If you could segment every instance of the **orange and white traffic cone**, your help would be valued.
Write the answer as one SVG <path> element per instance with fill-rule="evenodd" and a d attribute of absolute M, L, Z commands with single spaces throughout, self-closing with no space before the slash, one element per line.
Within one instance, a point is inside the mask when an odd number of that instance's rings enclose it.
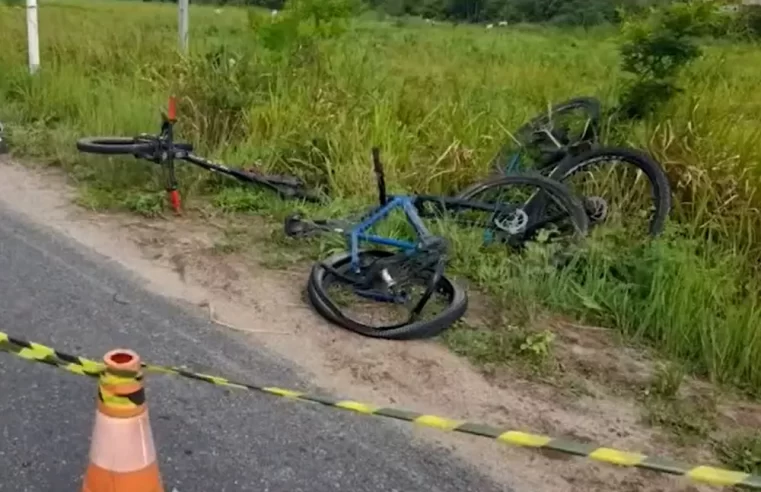
<path fill-rule="evenodd" d="M 154 443 L 146 404 L 139 355 L 132 351 L 119 349 L 108 352 L 104 357 L 106 368 L 99 380 L 99 394 L 90 450 L 90 461 L 84 477 L 82 492 L 164 492 L 159 471 Z"/>

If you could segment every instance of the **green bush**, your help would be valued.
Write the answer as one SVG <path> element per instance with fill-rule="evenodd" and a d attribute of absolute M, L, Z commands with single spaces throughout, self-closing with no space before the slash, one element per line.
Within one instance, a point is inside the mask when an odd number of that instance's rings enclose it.
<path fill-rule="evenodd" d="M 675 3 L 659 9 L 652 9 L 649 16 L 643 19 L 630 16 L 625 19 L 622 29 L 625 41 L 620 48 L 623 71 L 629 74 L 625 89 L 622 93 L 620 101 L 620 109 L 627 118 L 636 119 L 643 118 L 655 112 L 681 90 L 677 84 L 677 78 L 682 68 L 701 55 L 701 51 L 695 39 L 714 30 L 721 20 L 716 4 L 711 0 L 695 0 Z"/>
<path fill-rule="evenodd" d="M 761 5 L 743 5 L 741 8 L 738 18 L 738 25 L 740 26 L 740 30 L 749 37 L 758 39 L 761 38 Z"/>
<path fill-rule="evenodd" d="M 313 45 L 314 40 L 332 38 L 338 36 L 346 31 L 349 19 L 358 14 L 361 6 L 359 0 L 288 0 L 285 4 L 284 10 L 275 16 L 263 16 L 253 11 L 249 12 L 249 26 L 251 30 L 263 46 L 273 51 L 287 52 Z"/>

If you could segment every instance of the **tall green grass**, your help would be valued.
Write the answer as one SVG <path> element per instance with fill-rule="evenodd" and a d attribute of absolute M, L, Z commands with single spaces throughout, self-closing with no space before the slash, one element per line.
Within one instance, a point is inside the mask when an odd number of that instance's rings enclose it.
<path fill-rule="evenodd" d="M 337 200 L 336 211 L 375 196 L 368 149 L 381 145 L 392 191 L 453 193 L 487 174 L 490 159 L 517 126 L 552 102 L 582 94 L 595 95 L 610 107 L 620 91 L 616 32 L 608 28 L 569 31 L 521 26 L 486 31 L 481 27 L 415 24 L 365 18 L 352 21 L 347 32 L 289 52 L 268 50 L 243 11 L 233 8 L 191 7 L 190 57 L 176 53 L 176 14 L 174 6 L 125 2 L 49 2 L 40 7 L 42 72 L 31 79 L 26 73 L 24 10 L 0 6 L 0 116 L 12 125 L 12 143 L 19 152 L 54 160 L 87 188 L 87 203 L 94 206 L 122 205 L 157 209 L 149 193 L 162 189 L 154 168 L 127 158 L 110 160 L 75 153 L 74 142 L 81 135 L 130 134 L 157 129 L 159 112 L 171 91 L 182 97 L 179 132 L 211 156 L 242 164 L 259 161 L 264 168 L 300 174 L 312 183 L 328 186 Z M 546 307 L 618 329 L 688 363 L 695 372 L 757 392 L 761 389 L 761 336 L 757 278 L 759 216 L 757 186 L 761 166 L 761 93 L 758 89 L 761 50 L 751 45 L 716 43 L 706 46 L 705 56 L 686 71 L 680 84 L 686 89 L 656 119 L 608 132 L 619 143 L 645 148 L 665 164 L 675 191 L 674 226 L 661 241 L 631 240 L 614 229 L 602 230 L 562 269 L 554 268 L 546 247 L 523 256 L 509 255 L 502 249 L 481 247 L 476 233 L 453 233 L 453 269 L 489 291 L 511 313 Z M 220 181 L 185 169 L 180 177 L 185 196 L 220 193 Z"/>

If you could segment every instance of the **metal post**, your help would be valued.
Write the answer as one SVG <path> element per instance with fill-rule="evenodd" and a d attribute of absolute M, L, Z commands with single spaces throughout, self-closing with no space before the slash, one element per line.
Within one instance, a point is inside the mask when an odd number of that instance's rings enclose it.
<path fill-rule="evenodd" d="M 26 0 L 27 33 L 28 41 L 28 54 L 29 72 L 33 75 L 38 69 L 40 64 L 39 45 L 38 20 L 37 5 L 37 0 Z"/>
<path fill-rule="evenodd" d="M 188 37 L 189 15 L 189 0 L 178 0 L 178 23 L 179 45 L 180 51 L 186 54 L 188 47 Z"/>

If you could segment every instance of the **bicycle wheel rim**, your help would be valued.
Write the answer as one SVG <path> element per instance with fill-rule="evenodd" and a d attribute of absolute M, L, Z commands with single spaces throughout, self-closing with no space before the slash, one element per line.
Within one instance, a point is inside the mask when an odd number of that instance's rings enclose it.
<path fill-rule="evenodd" d="M 565 112 L 576 109 L 583 109 L 588 115 L 592 126 L 596 127 L 599 123 L 601 112 L 601 105 L 598 99 L 590 97 L 578 97 L 557 103 L 550 108 L 550 115 L 544 113 L 536 115 L 516 130 L 515 134 L 518 135 L 529 130 L 539 122 L 549 118 L 552 115 Z"/>
<path fill-rule="evenodd" d="M 518 142 L 519 150 L 510 152 L 511 145 L 517 143 L 512 140 L 501 147 L 498 153 L 493 160 L 493 166 L 498 173 L 508 174 L 516 170 L 520 166 L 519 162 L 526 154 L 531 152 L 533 144 L 529 141 L 533 134 L 533 129 L 539 125 L 549 121 L 553 116 L 562 115 L 577 110 L 582 110 L 586 116 L 587 125 L 582 133 L 574 140 L 576 145 L 587 142 L 593 147 L 598 140 L 601 109 L 600 101 L 596 98 L 583 96 L 563 101 L 552 106 L 548 113 L 537 114 L 522 125 L 513 133 L 513 138 Z M 539 163 L 534 170 L 543 172 L 554 163 L 558 162 L 565 156 L 567 152 L 559 152 L 558 154 L 550 157 L 548 162 Z M 510 163 L 506 161 L 511 158 Z"/>
<path fill-rule="evenodd" d="M 323 267 L 322 262 L 334 267 L 346 266 L 351 260 L 351 255 L 347 252 L 337 254 L 314 266 L 311 273 L 307 288 L 308 295 L 310 302 L 319 314 L 329 321 L 348 330 L 370 337 L 401 340 L 432 337 L 447 329 L 464 314 L 467 308 L 467 297 L 463 289 L 451 281 L 446 276 L 441 275 L 436 282 L 435 288 L 437 292 L 444 295 L 447 301 L 446 307 L 432 319 L 400 323 L 380 327 L 376 327 L 360 322 L 345 315 L 344 311 L 331 299 L 327 292 L 327 285 L 330 281 L 327 269 Z M 365 250 L 360 252 L 361 255 L 370 255 L 380 258 L 390 256 L 395 253 L 382 250 Z"/>
<path fill-rule="evenodd" d="M 635 149 L 609 147 L 598 149 L 584 154 L 558 167 L 555 174 L 572 189 L 580 187 L 571 182 L 573 178 L 583 172 L 588 172 L 604 166 L 616 166 L 619 170 L 624 166 L 641 171 L 646 178 L 649 185 L 649 198 L 653 209 L 647 226 L 648 234 L 654 237 L 662 233 L 672 205 L 671 188 L 666 174 L 661 165 L 646 153 Z M 621 188 L 628 192 L 634 192 L 634 186 L 621 185 Z"/>

